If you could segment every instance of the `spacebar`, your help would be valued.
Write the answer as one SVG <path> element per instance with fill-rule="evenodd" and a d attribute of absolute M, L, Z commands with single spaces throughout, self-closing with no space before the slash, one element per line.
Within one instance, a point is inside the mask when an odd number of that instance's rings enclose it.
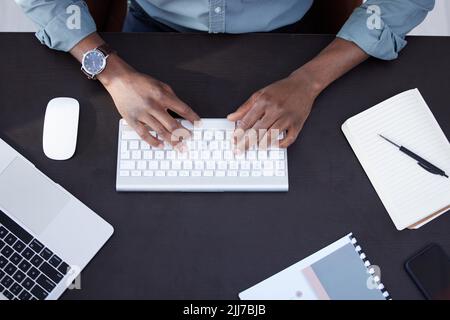
<path fill-rule="evenodd" d="M 219 130 L 234 130 L 235 128 L 235 122 L 230 121 L 226 119 L 216 118 L 204 118 L 202 119 L 201 120 L 201 124 L 198 128 L 203 130 L 207 129 L 214 130 L 212 129 Z M 181 124 L 185 127 L 190 130 L 194 129 L 192 125 L 189 121 L 185 120 L 181 120 Z"/>

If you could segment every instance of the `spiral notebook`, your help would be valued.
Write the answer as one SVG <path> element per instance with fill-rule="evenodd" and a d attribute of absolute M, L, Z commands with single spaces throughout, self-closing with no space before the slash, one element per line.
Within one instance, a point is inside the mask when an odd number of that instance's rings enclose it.
<path fill-rule="evenodd" d="M 342 238 L 319 251 L 269 278 L 240 293 L 239 298 L 243 300 L 383 300 L 390 299 L 390 295 L 381 282 L 379 268 L 371 264 L 354 236 L 350 233 Z"/>
<path fill-rule="evenodd" d="M 450 209 L 450 180 L 441 176 L 431 174 L 418 166 L 416 161 L 406 156 L 396 148 L 380 138 L 378 134 L 384 135 L 419 155 L 446 172 L 450 172 L 450 144 L 431 111 L 420 93 L 416 88 L 399 94 L 347 120 L 342 126 L 342 130 L 381 200 L 398 230 L 406 228 L 415 229 L 444 213 Z"/>

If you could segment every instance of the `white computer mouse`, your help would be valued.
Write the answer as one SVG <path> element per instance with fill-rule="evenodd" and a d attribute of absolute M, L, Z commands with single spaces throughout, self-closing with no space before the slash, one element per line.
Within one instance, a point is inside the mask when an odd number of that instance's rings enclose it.
<path fill-rule="evenodd" d="M 53 160 L 66 160 L 71 158 L 74 154 L 76 149 L 79 118 L 79 103 L 76 99 L 64 97 L 51 99 L 47 106 L 44 123 L 43 136 L 43 151 L 47 157 Z"/>

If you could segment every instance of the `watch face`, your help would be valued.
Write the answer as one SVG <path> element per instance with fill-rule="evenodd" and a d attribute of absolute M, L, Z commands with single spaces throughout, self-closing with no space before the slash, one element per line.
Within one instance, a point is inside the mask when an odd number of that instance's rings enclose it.
<path fill-rule="evenodd" d="M 103 53 L 97 50 L 93 50 L 86 53 L 83 59 L 83 66 L 86 71 L 90 74 L 92 75 L 96 75 L 100 73 L 105 67 L 106 63 L 106 59 Z"/>

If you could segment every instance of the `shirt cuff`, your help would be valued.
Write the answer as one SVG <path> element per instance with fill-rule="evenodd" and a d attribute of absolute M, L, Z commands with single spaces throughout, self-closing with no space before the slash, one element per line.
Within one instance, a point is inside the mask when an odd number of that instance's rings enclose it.
<path fill-rule="evenodd" d="M 62 51 L 69 51 L 78 43 L 86 37 L 96 31 L 96 26 L 94 21 L 85 2 L 83 1 L 77 1 L 70 5 L 76 6 L 81 10 L 77 11 L 72 11 L 66 12 L 66 8 L 60 12 L 45 26 L 36 32 L 36 36 L 42 44 L 44 44 L 50 48 Z M 77 15 L 79 11 L 79 25 L 77 25 L 77 18 L 72 15 Z"/>
<path fill-rule="evenodd" d="M 397 58 L 400 51 L 406 46 L 407 42 L 403 37 L 394 33 L 381 17 L 379 17 L 380 24 L 375 28 L 372 24 L 370 29 L 367 22 L 372 13 L 367 13 L 365 8 L 360 8 L 356 9 L 344 25 L 337 35 L 337 37 L 353 42 L 368 54 L 374 57 L 385 60 L 392 60 Z"/>

